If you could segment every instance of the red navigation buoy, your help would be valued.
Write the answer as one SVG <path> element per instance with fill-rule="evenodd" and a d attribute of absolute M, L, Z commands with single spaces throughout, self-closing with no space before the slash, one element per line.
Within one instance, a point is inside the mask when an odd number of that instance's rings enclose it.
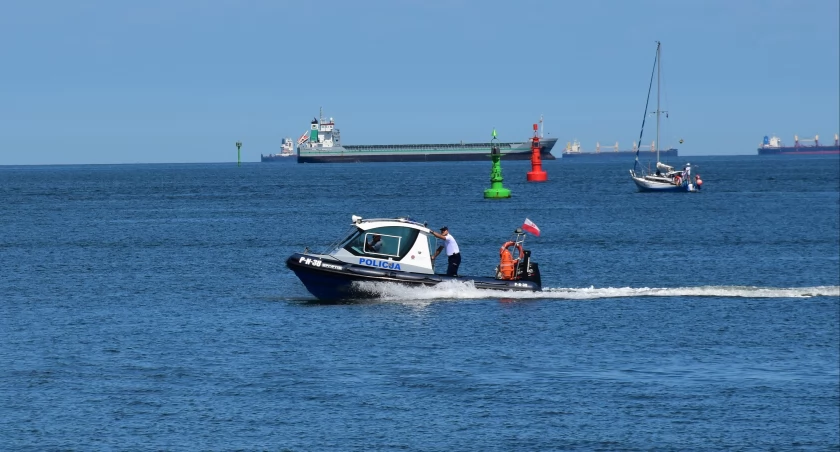
<path fill-rule="evenodd" d="M 531 140 L 532 142 L 531 148 L 532 152 L 531 160 L 532 166 L 532 170 L 527 173 L 527 181 L 532 182 L 541 182 L 547 180 L 547 173 L 542 169 L 542 165 L 540 153 L 540 138 L 538 134 L 538 125 L 534 123 L 533 127 L 534 131 L 534 135 Z"/>

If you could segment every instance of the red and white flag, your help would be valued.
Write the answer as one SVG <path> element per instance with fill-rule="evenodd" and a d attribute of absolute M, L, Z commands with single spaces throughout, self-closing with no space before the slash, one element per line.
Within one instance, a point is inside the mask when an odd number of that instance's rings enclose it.
<path fill-rule="evenodd" d="M 540 230 L 537 225 L 527 218 L 526 218 L 524 223 L 521 228 L 525 231 L 530 233 L 536 236 L 540 236 Z"/>

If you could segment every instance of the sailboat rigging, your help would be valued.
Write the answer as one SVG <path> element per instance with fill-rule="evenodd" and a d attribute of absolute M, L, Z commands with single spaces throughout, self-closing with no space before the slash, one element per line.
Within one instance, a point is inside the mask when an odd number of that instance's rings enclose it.
<path fill-rule="evenodd" d="M 647 96 L 639 140 L 641 142 L 647 117 L 654 74 L 657 80 L 656 107 L 656 138 L 655 142 L 656 156 L 656 174 L 648 174 L 639 163 L 639 148 L 635 152 L 634 168 L 629 171 L 632 179 L 640 191 L 684 191 L 693 192 L 698 190 L 700 182 L 697 176 L 697 185 L 691 179 L 691 171 L 689 163 L 683 171 L 675 171 L 673 167 L 660 162 L 660 117 L 663 112 L 660 107 L 661 52 L 661 43 L 657 41 L 656 53 Z"/>

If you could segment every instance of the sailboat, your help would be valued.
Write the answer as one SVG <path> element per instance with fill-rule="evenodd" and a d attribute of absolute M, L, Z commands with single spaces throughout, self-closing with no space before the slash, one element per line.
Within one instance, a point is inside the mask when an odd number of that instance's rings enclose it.
<path fill-rule="evenodd" d="M 636 150 L 634 168 L 630 170 L 630 174 L 639 191 L 665 191 L 696 192 L 699 188 L 691 179 L 691 171 L 689 163 L 683 171 L 675 171 L 673 167 L 660 162 L 660 130 L 659 132 L 661 110 L 660 105 L 661 43 L 657 40 L 656 56 L 654 62 L 654 67 L 657 79 L 656 108 L 656 139 L 655 143 L 656 153 L 656 172 L 652 174 L 647 173 L 639 163 L 639 149 Z M 652 70 L 651 78 L 639 140 L 641 143 L 647 112 L 654 75 Z"/>

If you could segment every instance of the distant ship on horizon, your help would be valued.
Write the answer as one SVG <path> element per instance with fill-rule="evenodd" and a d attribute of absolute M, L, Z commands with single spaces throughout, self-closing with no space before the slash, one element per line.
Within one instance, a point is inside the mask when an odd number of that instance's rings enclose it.
<path fill-rule="evenodd" d="M 297 141 L 297 163 L 347 163 L 370 162 L 425 162 L 448 161 L 474 161 L 489 160 L 491 149 L 491 142 L 475 143 L 407 144 L 359 145 L 342 145 L 339 129 L 335 127 L 334 118 L 324 118 L 322 114 L 319 118 L 313 118 L 309 129 Z M 504 160 L 528 160 L 532 158 L 531 139 L 524 139 L 519 142 L 511 142 L 497 143 Z M 557 138 L 540 138 L 540 154 L 542 159 L 553 161 L 556 157 L 550 153 Z"/>
<path fill-rule="evenodd" d="M 646 146 L 640 150 L 634 141 L 633 148 L 628 150 L 620 150 L 617 141 L 614 146 L 602 149 L 600 143 L 596 143 L 596 147 L 595 151 L 583 151 L 578 140 L 572 142 L 568 142 L 562 154 L 562 159 L 577 159 L 581 160 L 585 159 L 590 160 L 609 160 L 622 158 L 630 160 L 634 159 L 637 151 L 639 151 L 639 155 L 642 156 L 647 154 L 653 157 L 656 156 L 655 142 L 650 145 L 649 150 Z M 659 149 L 660 157 L 678 157 L 678 150 L 675 148 Z"/>
<path fill-rule="evenodd" d="M 291 138 L 282 138 L 281 145 L 281 152 L 278 154 L 266 154 L 268 155 L 261 154 L 261 162 L 268 162 L 279 161 L 294 155 L 294 143 Z"/>
<path fill-rule="evenodd" d="M 785 146 L 779 137 L 775 136 L 764 136 L 763 140 L 758 149 L 758 155 L 821 155 L 840 154 L 840 136 L 834 134 L 834 145 L 821 145 L 819 142 L 819 134 L 812 138 L 804 138 L 800 139 L 798 135 L 794 135 L 794 146 Z M 802 144 L 804 143 L 812 143 L 814 144 Z"/>

